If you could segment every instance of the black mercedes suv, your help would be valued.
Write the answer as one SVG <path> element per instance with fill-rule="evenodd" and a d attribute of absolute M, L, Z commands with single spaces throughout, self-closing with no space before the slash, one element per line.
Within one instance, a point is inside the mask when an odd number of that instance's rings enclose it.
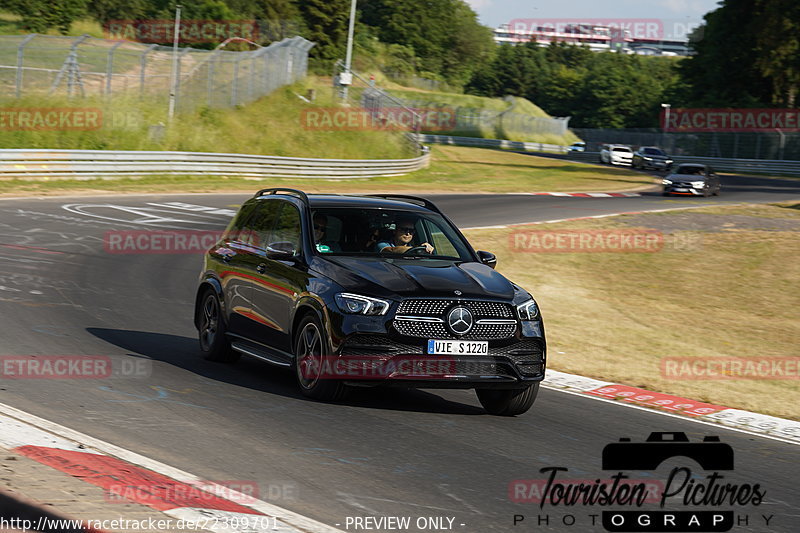
<path fill-rule="evenodd" d="M 387 385 L 422 388 L 473 388 L 488 413 L 510 416 L 524 413 L 532 406 L 545 373 L 546 349 L 544 326 L 536 303 L 530 294 L 495 271 L 495 255 L 473 249 L 457 228 L 430 200 L 405 195 L 309 195 L 293 189 L 264 189 L 244 203 L 218 242 L 206 252 L 196 297 L 195 321 L 205 359 L 234 363 L 243 353 L 293 370 L 302 394 L 325 401 L 341 399 L 349 387 Z"/>

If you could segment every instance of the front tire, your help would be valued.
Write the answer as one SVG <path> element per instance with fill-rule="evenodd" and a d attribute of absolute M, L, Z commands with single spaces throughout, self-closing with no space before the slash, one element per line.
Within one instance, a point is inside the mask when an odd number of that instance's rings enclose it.
<path fill-rule="evenodd" d="M 297 382 L 302 394 L 310 398 L 321 401 L 336 401 L 342 399 L 346 393 L 346 387 L 340 380 L 332 379 L 330 375 L 325 375 L 325 368 L 329 366 L 326 360 L 332 357 L 324 331 L 318 319 L 314 315 L 309 315 L 300 322 L 294 342 L 295 349 L 293 366 Z"/>
<path fill-rule="evenodd" d="M 488 413 L 497 416 L 514 416 L 522 414 L 528 411 L 533 404 L 538 394 L 539 386 L 539 381 L 523 389 L 500 390 L 494 389 L 477 389 L 476 394 L 481 404 Z"/>
<path fill-rule="evenodd" d="M 204 359 L 211 361 L 227 363 L 234 363 L 240 358 L 241 354 L 233 350 L 226 336 L 226 326 L 218 296 L 213 290 L 208 289 L 200 300 L 201 304 L 197 310 L 198 316 L 197 322 L 198 326 L 200 349 Z"/>

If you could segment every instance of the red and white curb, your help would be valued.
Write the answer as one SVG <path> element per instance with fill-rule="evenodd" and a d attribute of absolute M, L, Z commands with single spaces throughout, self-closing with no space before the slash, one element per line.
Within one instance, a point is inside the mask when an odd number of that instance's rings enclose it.
<path fill-rule="evenodd" d="M 9 406 L 0 403 L 0 445 L 22 455 L 105 489 L 112 497 L 121 487 L 126 499 L 144 505 L 178 520 L 194 523 L 198 528 L 227 533 L 244 532 L 317 533 L 342 533 L 341 530 L 196 476 Z M 125 486 L 135 489 L 126 492 Z"/>
<path fill-rule="evenodd" d="M 775 417 L 702 402 L 634 387 L 547 369 L 546 379 L 541 386 L 548 388 L 609 402 L 628 407 L 643 409 L 661 414 L 675 416 L 697 422 L 715 425 L 721 425 L 734 430 L 795 444 L 800 444 L 800 422 Z"/>

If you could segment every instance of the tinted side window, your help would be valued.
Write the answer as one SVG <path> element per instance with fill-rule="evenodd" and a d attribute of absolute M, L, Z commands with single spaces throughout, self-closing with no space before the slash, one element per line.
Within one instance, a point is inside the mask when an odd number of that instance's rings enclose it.
<path fill-rule="evenodd" d="M 258 205 L 258 209 L 248 224 L 249 236 L 248 244 L 261 248 L 265 248 L 270 241 L 272 231 L 276 221 L 281 202 L 274 200 L 262 200 Z"/>
<path fill-rule="evenodd" d="M 224 239 L 228 241 L 241 241 L 244 236 L 246 236 L 248 224 L 252 219 L 255 212 L 259 204 L 255 202 L 243 205 L 242 207 L 229 224 L 224 234 Z"/>
<path fill-rule="evenodd" d="M 299 251 L 301 248 L 301 219 L 299 210 L 293 205 L 288 202 L 280 201 L 280 209 L 275 226 L 271 236 L 267 243 L 283 242 L 292 243 L 294 249 Z"/>

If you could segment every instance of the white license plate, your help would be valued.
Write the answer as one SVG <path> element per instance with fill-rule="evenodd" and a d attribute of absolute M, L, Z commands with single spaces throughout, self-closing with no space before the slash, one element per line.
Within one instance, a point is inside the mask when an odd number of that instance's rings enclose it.
<path fill-rule="evenodd" d="M 676 189 L 672 189 L 676 192 L 688 192 L 689 190 L 685 188 L 674 188 Z"/>
<path fill-rule="evenodd" d="M 427 354 L 432 355 L 488 355 L 488 341 L 469 341 L 447 340 L 428 340 Z"/>

